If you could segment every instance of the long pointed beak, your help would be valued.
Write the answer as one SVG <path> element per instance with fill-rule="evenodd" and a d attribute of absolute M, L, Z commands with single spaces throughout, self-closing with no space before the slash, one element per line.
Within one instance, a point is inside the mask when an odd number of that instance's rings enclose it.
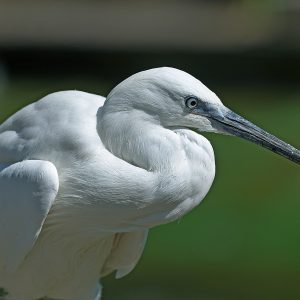
<path fill-rule="evenodd" d="M 300 151 L 294 147 L 288 144 L 269 133 L 260 128 L 232 111 L 224 106 L 212 106 L 208 105 L 203 109 L 195 109 L 195 113 L 203 114 L 212 121 L 212 125 L 216 127 L 218 131 L 222 131 L 225 133 L 237 136 L 257 144 L 270 150 L 300 165 Z"/>

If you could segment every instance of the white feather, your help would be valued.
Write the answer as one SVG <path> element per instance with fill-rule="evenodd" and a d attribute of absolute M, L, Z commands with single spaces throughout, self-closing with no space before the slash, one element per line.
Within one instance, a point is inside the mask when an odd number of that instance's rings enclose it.
<path fill-rule="evenodd" d="M 169 68 L 162 68 L 136 74 L 119 85 L 112 91 L 105 102 L 103 97 L 77 91 L 60 92 L 49 95 L 17 112 L 0 126 L 0 158 L 1 166 L 0 189 L 0 207 L 7 207 L 0 212 L 0 222 L 8 222 L 6 229 L 0 228 L 1 241 L 5 240 L 7 244 L 0 244 L 0 283 L 9 293 L 9 300 L 31 300 L 46 296 L 65 300 L 100 299 L 99 278 L 117 269 L 117 277 L 124 276 L 134 268 L 143 250 L 147 235 L 148 228 L 175 220 L 194 208 L 204 198 L 212 183 L 215 171 L 213 150 L 209 142 L 203 137 L 188 129 L 191 124 L 209 131 L 211 126 L 204 117 L 194 118 L 185 112 L 183 96 L 189 93 L 195 93 L 208 101 L 220 103 L 219 99 L 200 82 L 184 72 Z M 19 240 L 14 238 L 15 232 L 23 237 Z M 10 266 L 11 273 L 5 269 Z"/>

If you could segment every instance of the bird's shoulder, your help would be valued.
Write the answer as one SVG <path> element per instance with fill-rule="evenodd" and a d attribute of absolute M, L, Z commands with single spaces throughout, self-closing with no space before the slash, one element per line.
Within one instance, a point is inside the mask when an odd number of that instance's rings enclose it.
<path fill-rule="evenodd" d="M 19 161 L 27 158 L 34 154 L 32 151 L 39 151 L 45 144 L 53 148 L 58 147 L 58 143 L 63 143 L 66 147 L 72 148 L 72 143 L 76 141 L 82 142 L 82 137 L 90 138 L 89 134 L 96 134 L 95 130 L 89 130 L 95 127 L 97 110 L 103 105 L 105 99 L 104 97 L 79 91 L 61 91 L 50 94 L 18 111 L 6 120 L 0 127 L 0 161 L 4 162 L 9 161 Z M 36 158 L 45 158 L 36 153 Z"/>
<path fill-rule="evenodd" d="M 19 130 L 27 126 L 28 127 L 36 124 L 43 125 L 43 123 L 51 123 L 52 119 L 56 121 L 62 117 L 66 122 L 73 118 L 78 117 L 78 114 L 93 112 L 104 104 L 105 98 L 101 96 L 84 92 L 73 90 L 75 91 L 62 91 L 49 94 L 39 100 L 28 105 L 18 111 L 8 118 L 0 127 L 0 133 L 9 130 Z"/>

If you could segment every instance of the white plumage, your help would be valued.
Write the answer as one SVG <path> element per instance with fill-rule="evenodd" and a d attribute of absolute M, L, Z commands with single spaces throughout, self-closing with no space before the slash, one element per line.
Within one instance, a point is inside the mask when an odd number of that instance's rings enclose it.
<path fill-rule="evenodd" d="M 214 179 L 215 167 L 213 150 L 209 142 L 190 128 L 206 131 L 225 132 L 221 122 L 214 117 L 216 111 L 224 116 L 225 109 L 218 97 L 192 76 L 173 68 L 158 68 L 135 74 L 118 85 L 108 96 L 106 102 L 103 97 L 77 91 L 58 92 L 47 96 L 17 112 L 0 126 L 0 286 L 8 290 L 8 300 L 31 300 L 43 297 L 71 300 L 93 300 L 100 299 L 101 290 L 98 282 L 99 278 L 115 270 L 117 277 L 122 277 L 134 268 L 142 253 L 150 227 L 175 220 L 194 208 L 206 195 Z M 279 148 L 277 152 L 298 162 L 299 155 L 290 145 L 282 144 Z M 186 99 L 195 99 L 197 106 L 193 107 L 193 100 Z M 291 147 L 284 152 L 283 147 Z"/>

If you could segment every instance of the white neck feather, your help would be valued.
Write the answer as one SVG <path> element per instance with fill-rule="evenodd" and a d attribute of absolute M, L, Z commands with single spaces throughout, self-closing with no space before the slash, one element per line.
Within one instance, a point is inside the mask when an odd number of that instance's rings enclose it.
<path fill-rule="evenodd" d="M 106 148 L 116 156 L 132 164 L 148 171 L 165 172 L 172 172 L 175 165 L 179 163 L 181 159 L 184 159 L 184 153 L 181 153 L 180 140 L 176 133 L 161 126 L 155 118 L 146 114 L 141 111 L 135 111 L 133 112 L 116 112 L 107 115 L 103 115 L 98 125 L 98 130 L 102 141 Z"/>
<path fill-rule="evenodd" d="M 151 206 L 151 213 L 148 218 L 142 218 L 141 222 L 150 226 L 171 221 L 178 218 L 196 206 L 204 197 L 208 191 L 212 183 L 215 173 L 214 156 L 212 148 L 210 144 L 203 136 L 199 135 L 192 131 L 187 129 L 170 130 L 161 126 L 159 122 L 154 116 L 148 115 L 140 111 L 132 111 L 118 112 L 100 114 L 98 120 L 98 131 L 102 141 L 106 148 L 116 156 L 126 161 L 131 164 L 151 172 L 155 177 L 153 184 L 147 187 L 153 195 Z"/>

